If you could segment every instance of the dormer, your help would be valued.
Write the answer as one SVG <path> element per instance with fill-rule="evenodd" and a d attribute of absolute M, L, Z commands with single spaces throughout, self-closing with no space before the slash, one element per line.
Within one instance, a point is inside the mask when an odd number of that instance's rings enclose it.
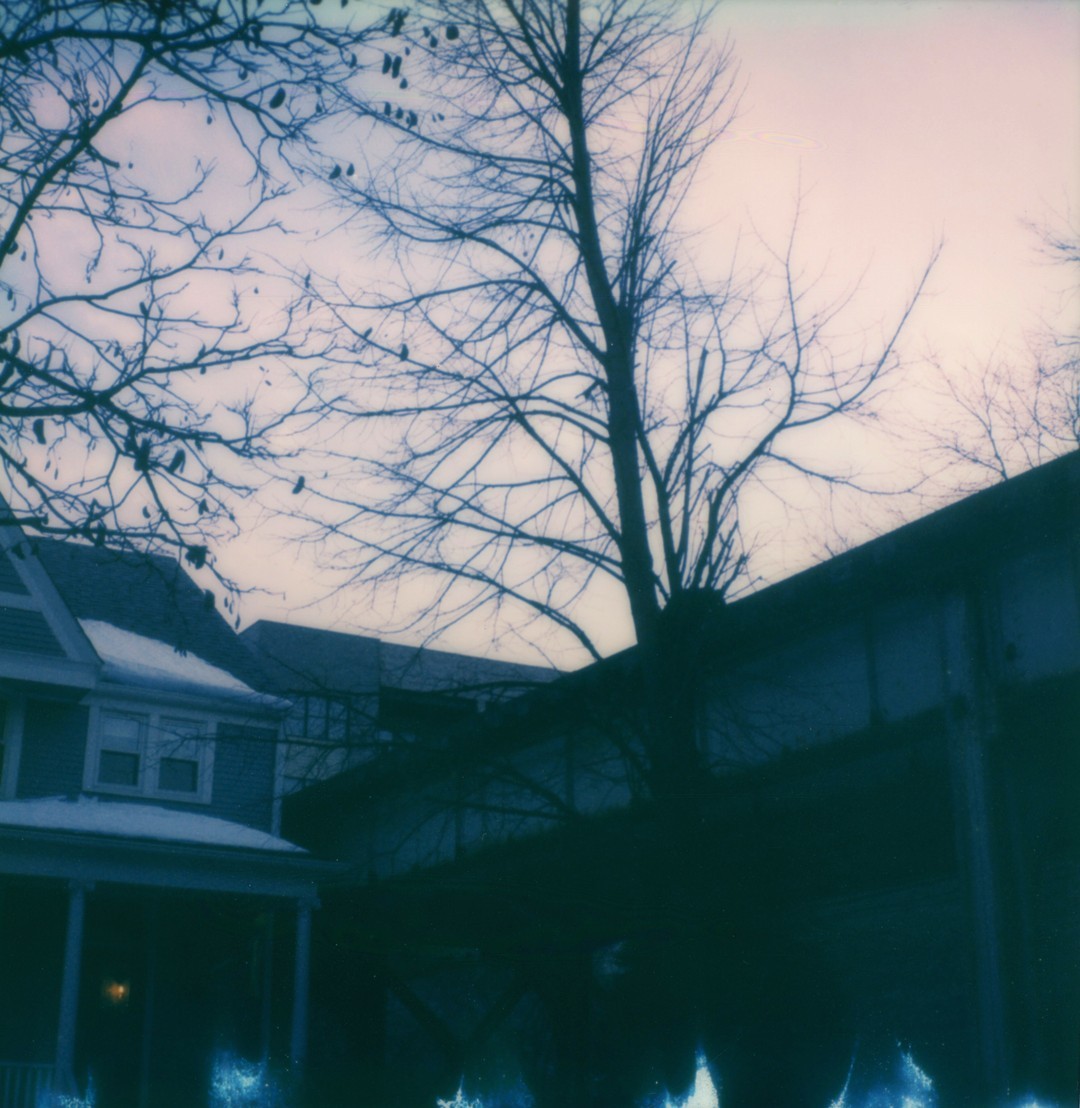
<path fill-rule="evenodd" d="M 270 830 L 278 824 L 278 731 L 285 703 L 261 691 L 259 667 L 206 596 L 176 562 L 164 557 L 45 539 L 31 540 L 9 527 L 0 572 L 0 800 L 86 797 L 129 805 L 158 805 Z"/>

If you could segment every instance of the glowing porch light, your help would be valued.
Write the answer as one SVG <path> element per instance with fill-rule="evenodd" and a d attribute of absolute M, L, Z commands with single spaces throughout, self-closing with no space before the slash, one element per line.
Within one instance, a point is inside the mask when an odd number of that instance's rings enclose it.
<path fill-rule="evenodd" d="M 116 1007 L 125 1006 L 130 998 L 130 982 L 108 978 L 103 981 L 101 992 L 103 1001 L 107 1004 Z"/>

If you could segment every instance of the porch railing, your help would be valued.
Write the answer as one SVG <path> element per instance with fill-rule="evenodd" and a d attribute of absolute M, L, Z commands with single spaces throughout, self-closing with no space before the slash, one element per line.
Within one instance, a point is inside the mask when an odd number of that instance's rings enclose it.
<path fill-rule="evenodd" d="M 0 1060 L 0 1108 L 36 1108 L 50 1104 L 54 1085 L 53 1080 L 54 1066 L 44 1063 L 19 1063 Z"/>

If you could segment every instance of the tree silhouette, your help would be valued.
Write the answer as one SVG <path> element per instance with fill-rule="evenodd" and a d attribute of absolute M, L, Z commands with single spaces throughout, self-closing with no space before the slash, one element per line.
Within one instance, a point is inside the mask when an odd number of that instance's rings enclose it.
<path fill-rule="evenodd" d="M 713 969 L 738 947 L 743 973 L 732 976 L 699 965 L 698 1006 L 669 981 L 653 940 L 630 914 L 610 924 L 609 940 L 631 939 L 636 978 L 626 996 L 649 1013 L 616 1053 L 661 1058 L 676 1084 L 693 1077 L 693 1024 L 706 1009 L 749 1012 L 746 1036 L 759 1046 L 824 990 L 812 964 L 786 975 L 795 945 L 778 865 L 719 887 L 707 822 L 715 785 L 701 744 L 702 644 L 722 640 L 725 596 L 746 581 L 754 534 L 746 528 L 746 500 L 763 489 L 784 497 L 786 479 L 855 482 L 851 472 L 822 462 L 813 432 L 869 413 L 901 363 L 898 344 L 934 258 L 889 321 L 872 334 L 850 320 L 851 295 L 832 296 L 801 260 L 794 230 L 779 249 L 696 264 L 687 222 L 694 180 L 738 107 L 731 50 L 717 43 L 708 19 L 674 4 L 568 0 L 448 1 L 412 10 L 369 86 L 356 95 L 354 125 L 334 137 L 339 162 L 355 169 L 332 180 L 345 216 L 371 233 L 381 266 L 377 287 L 357 290 L 345 275 L 300 279 L 313 300 L 311 324 L 323 357 L 309 385 L 321 420 L 315 447 L 306 439 L 304 514 L 358 584 L 426 586 L 418 618 L 440 629 L 479 615 L 542 647 L 553 630 L 588 660 L 605 654 L 605 622 L 626 616 L 637 648 L 600 699 L 590 684 L 560 719 L 527 718 L 538 747 L 580 727 L 613 752 L 647 816 L 649 846 L 635 851 L 641 885 L 654 889 L 650 917 L 676 950 L 701 950 L 716 935 L 728 936 Z M 554 1037 L 529 1080 L 541 1104 L 584 1104 L 603 1067 L 584 1044 L 581 951 L 573 938 L 591 910 L 573 899 L 567 874 L 559 964 L 536 986 Z M 579 823 L 572 804 L 511 746 L 475 771 L 476 789 L 459 796 L 461 811 Z M 424 835 L 403 810 L 397 830 L 411 843 Z M 785 1079 L 755 1074 L 762 1100 Z M 452 746 L 434 760 L 434 770 L 466 755 Z M 678 956 L 680 971 L 694 978 L 692 955 Z M 398 75 L 409 56 L 410 84 Z M 460 780 L 458 765 L 439 784 Z"/>
<path fill-rule="evenodd" d="M 541 621 L 594 660 L 603 653 L 595 627 L 611 617 L 578 603 L 595 592 L 628 614 L 645 663 L 651 781 L 662 792 L 695 768 L 687 718 L 672 719 L 671 706 L 689 671 L 693 597 L 721 598 L 745 577 L 750 542 L 741 522 L 745 494 L 759 488 L 780 491 L 785 477 L 847 479 L 813 459 L 810 431 L 867 412 L 899 362 L 897 343 L 929 271 L 878 336 L 850 336 L 846 297 L 830 301 L 798 258 L 795 233 L 759 267 L 734 257 L 718 276 L 698 272 L 682 218 L 692 180 L 738 107 L 733 62 L 702 14 L 687 18 L 678 5 L 562 2 L 450 3 L 411 12 L 397 54 L 386 55 L 380 80 L 392 83 L 400 56 L 410 51 L 425 90 L 356 104 L 366 147 L 379 149 L 368 170 L 333 182 L 343 203 L 378 233 L 396 277 L 380 280 L 380 296 L 322 282 L 325 364 L 311 386 L 322 408 L 325 479 L 313 488 L 312 515 L 336 546 L 355 583 L 428 576 L 435 584 L 428 616 L 443 627 L 482 610 L 503 614 L 518 636 L 536 640 Z"/>
<path fill-rule="evenodd" d="M 1028 337 L 1024 350 L 994 355 L 981 365 L 964 368 L 961 377 L 943 372 L 945 410 L 953 418 L 935 437 L 937 452 L 944 461 L 947 491 L 952 496 L 958 487 L 971 492 L 992 481 L 1004 480 L 1080 447 L 1080 326 L 1077 322 L 1078 273 L 1080 269 L 1080 230 L 1061 222 L 1031 226 L 1044 260 L 1069 275 L 1063 299 L 1064 324 L 1043 320 Z"/>
<path fill-rule="evenodd" d="M 258 415 L 253 399 L 260 373 L 291 354 L 292 308 L 268 316 L 257 311 L 259 267 L 246 244 L 276 227 L 273 207 L 284 192 L 282 167 L 306 151 L 310 126 L 333 108 L 335 84 L 358 66 L 357 52 L 371 29 L 319 18 L 311 6 L 289 2 L 174 3 L 169 0 L 17 0 L 0 11 L 0 466 L 5 518 L 40 532 L 157 544 L 181 549 L 196 568 L 206 563 L 209 524 L 228 518 L 230 496 L 244 489 L 244 461 L 267 457 L 272 419 Z"/>

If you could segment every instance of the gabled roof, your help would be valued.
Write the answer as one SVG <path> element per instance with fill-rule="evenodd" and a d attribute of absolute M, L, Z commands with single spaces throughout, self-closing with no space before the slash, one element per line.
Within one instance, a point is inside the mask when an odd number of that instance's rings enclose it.
<path fill-rule="evenodd" d="M 87 689 L 95 683 L 100 662 L 84 632 L 66 605 L 20 529 L 12 525 L 0 526 L 0 678 L 54 688 Z"/>
<path fill-rule="evenodd" d="M 34 540 L 38 556 L 71 613 L 82 623 L 104 625 L 166 645 L 227 672 L 253 688 L 265 688 L 268 680 L 262 668 L 214 606 L 213 598 L 199 587 L 173 559 L 160 555 L 126 552 L 74 542 Z"/>

